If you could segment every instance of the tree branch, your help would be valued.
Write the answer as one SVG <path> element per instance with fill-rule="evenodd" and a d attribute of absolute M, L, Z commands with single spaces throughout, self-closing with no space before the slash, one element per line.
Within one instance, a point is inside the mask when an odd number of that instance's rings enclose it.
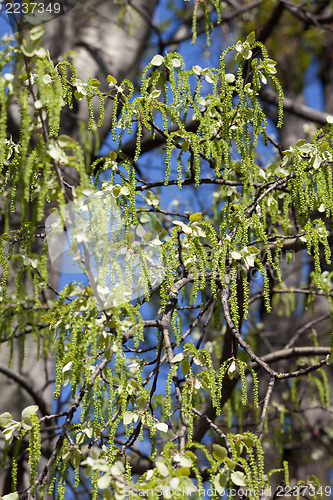
<path fill-rule="evenodd" d="M 317 122 L 319 124 L 323 126 L 327 124 L 327 117 L 329 113 L 322 112 L 309 107 L 305 105 L 296 103 L 294 100 L 284 96 L 283 106 L 284 110 L 297 116 L 313 122 Z M 266 87 L 262 87 L 259 94 L 262 99 L 267 102 L 271 104 L 278 105 L 279 99 L 277 93 L 270 89 Z"/>
<path fill-rule="evenodd" d="M 47 416 L 49 412 L 47 408 L 46 404 L 39 391 L 36 391 L 29 382 L 26 377 L 23 376 L 17 372 L 8 367 L 2 363 L 0 363 L 0 372 L 7 376 L 9 378 L 13 380 L 21 387 L 31 396 L 41 412 L 43 416 Z"/>

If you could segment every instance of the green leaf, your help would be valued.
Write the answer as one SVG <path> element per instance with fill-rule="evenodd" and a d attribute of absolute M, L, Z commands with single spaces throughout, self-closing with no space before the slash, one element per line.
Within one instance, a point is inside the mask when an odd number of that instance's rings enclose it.
<path fill-rule="evenodd" d="M 214 78 L 213 74 L 209 72 L 205 72 L 205 76 L 204 77 L 207 82 L 213 84 L 214 82 Z"/>
<path fill-rule="evenodd" d="M 92 188 L 87 187 L 89 188 L 84 188 L 82 191 L 82 193 L 83 195 L 88 197 L 92 196 L 95 192 L 96 191 Z"/>
<path fill-rule="evenodd" d="M 125 471 L 125 469 L 123 464 L 119 459 L 111 468 L 111 472 L 114 476 L 118 476 L 122 475 Z"/>
<path fill-rule="evenodd" d="M 29 36 L 32 41 L 37 41 L 41 39 L 45 31 L 45 27 L 41 25 L 31 28 L 29 31 Z"/>
<path fill-rule="evenodd" d="M 201 76 L 203 72 L 203 70 L 200 66 L 196 65 L 192 67 L 192 70 L 196 75 Z"/>
<path fill-rule="evenodd" d="M 319 147 L 319 151 L 322 152 L 326 152 L 329 146 L 329 143 L 327 141 L 323 141 L 325 142 L 320 143 Z"/>
<path fill-rule="evenodd" d="M 216 476 L 213 483 L 216 490 L 220 495 L 224 495 L 226 487 L 227 487 L 227 477 L 225 473 L 221 472 L 219 472 Z"/>
<path fill-rule="evenodd" d="M 122 186 L 120 190 L 120 194 L 126 196 L 130 195 L 130 191 L 128 187 L 126 186 Z"/>
<path fill-rule="evenodd" d="M 212 456 L 213 454 L 214 459 L 220 462 L 224 461 L 225 459 L 228 455 L 227 449 L 224 447 L 218 444 L 213 443 L 213 451 Z"/>
<path fill-rule="evenodd" d="M 178 455 L 178 454 L 173 457 L 175 462 L 177 462 L 183 467 L 189 468 L 193 466 L 193 462 L 192 460 L 189 456 L 183 455 Z"/>
<path fill-rule="evenodd" d="M 124 425 L 128 425 L 132 423 L 132 422 L 136 423 L 138 421 L 139 417 L 139 416 L 137 413 L 129 411 L 126 411 L 123 416 L 123 421 Z"/>
<path fill-rule="evenodd" d="M 193 452 L 189 450 L 186 450 L 185 453 L 186 456 L 190 457 L 193 463 L 196 463 L 198 457 Z"/>
<path fill-rule="evenodd" d="M 76 469 L 79 467 L 81 460 L 82 455 L 81 454 L 80 450 L 76 448 L 73 448 L 70 460 L 72 465 L 73 465 L 74 469 Z"/>
<path fill-rule="evenodd" d="M 102 83 L 98 80 L 94 78 L 94 79 L 91 80 L 90 83 L 93 87 L 98 88 L 101 84 Z"/>
<path fill-rule="evenodd" d="M 35 55 L 38 57 L 46 57 L 47 55 L 47 51 L 42 47 L 37 47 L 35 50 Z"/>
<path fill-rule="evenodd" d="M 225 75 L 225 81 L 230 84 L 234 82 L 236 78 L 234 74 L 230 73 L 229 73 Z"/>
<path fill-rule="evenodd" d="M 108 488 L 103 491 L 103 500 L 114 500 L 114 496 L 112 492 L 111 493 L 111 489 Z"/>
<path fill-rule="evenodd" d="M 238 368 L 236 362 L 234 361 L 232 361 L 228 369 L 228 373 L 227 371 L 228 377 L 231 381 L 232 380 L 234 379 L 238 372 Z"/>
<path fill-rule="evenodd" d="M 256 254 L 260 253 L 260 250 L 257 248 L 253 246 L 249 246 L 248 248 L 247 246 L 247 252 L 251 254 Z"/>
<path fill-rule="evenodd" d="M 191 227 L 189 227 L 181 221 L 172 221 L 174 225 L 180 226 L 185 234 L 192 234 L 193 231 Z"/>
<path fill-rule="evenodd" d="M 235 451 L 238 457 L 241 456 L 243 449 L 243 443 L 241 439 L 242 438 L 238 438 L 236 442 L 235 443 Z"/>
<path fill-rule="evenodd" d="M 298 148 L 299 152 L 306 154 L 311 152 L 312 150 L 312 145 L 310 144 L 306 144 L 302 145 L 302 146 Z"/>
<path fill-rule="evenodd" d="M 111 75 L 108 75 L 107 77 L 107 81 L 109 84 L 109 86 L 113 86 L 117 84 L 117 79 Z"/>
<path fill-rule="evenodd" d="M 185 356 L 183 361 L 182 362 L 181 366 L 181 370 L 185 378 L 188 375 L 190 367 L 189 358 L 189 356 Z"/>
<path fill-rule="evenodd" d="M 255 444 L 253 439 L 249 436 L 243 436 L 242 439 L 243 444 L 248 448 L 253 448 L 254 444 Z"/>
<path fill-rule="evenodd" d="M 37 405 L 31 405 L 22 410 L 21 416 L 22 420 L 31 417 L 31 415 L 36 414 L 39 408 Z"/>
<path fill-rule="evenodd" d="M 177 474 L 179 474 L 181 476 L 189 477 L 191 473 L 190 469 L 187 467 L 179 467 L 181 468 L 177 469 Z"/>
<path fill-rule="evenodd" d="M 241 41 L 239 40 L 238 40 L 235 46 L 235 50 L 240 53 L 241 53 L 243 49 L 243 45 Z"/>
<path fill-rule="evenodd" d="M 118 198 L 120 195 L 121 190 L 121 186 L 117 184 L 118 185 L 114 185 L 111 192 L 113 197 Z"/>
<path fill-rule="evenodd" d="M 1 414 L 0 415 L 0 427 L 5 428 L 9 426 L 11 424 L 12 420 L 12 416 L 9 412 L 5 412 Z"/>
<path fill-rule="evenodd" d="M 77 100 L 81 100 L 84 96 L 85 95 L 77 90 L 74 91 L 74 96 Z"/>
<path fill-rule="evenodd" d="M 156 467 L 158 471 L 159 474 L 163 477 L 168 477 L 169 475 L 169 470 L 166 464 L 165 463 L 160 461 L 156 461 Z"/>
<path fill-rule="evenodd" d="M 184 358 L 184 354 L 182 353 L 180 353 L 176 355 L 175 356 L 172 360 L 172 363 L 176 363 L 181 362 Z"/>
<path fill-rule="evenodd" d="M 247 269 L 250 269 L 248 268 L 253 267 L 255 262 L 254 263 L 254 258 L 252 256 L 248 255 L 247 254 L 244 258 L 245 264 Z"/>
<path fill-rule="evenodd" d="M 97 480 L 97 484 L 98 488 L 103 490 L 109 487 L 111 483 L 111 476 L 109 473 L 105 473 L 107 474 L 104 474 L 100 477 Z"/>
<path fill-rule="evenodd" d="M 62 134 L 64 135 L 60 135 L 57 140 L 58 143 L 61 148 L 72 147 L 73 145 L 73 140 L 70 136 L 66 135 Z"/>
<path fill-rule="evenodd" d="M 21 425 L 20 423 L 16 423 L 12 425 L 3 430 L 3 434 L 5 435 L 5 440 L 9 442 L 11 442 L 14 436 L 14 433 L 15 431 L 20 429 Z"/>
<path fill-rule="evenodd" d="M 35 110 L 36 108 L 37 110 L 42 108 L 43 106 L 42 101 L 38 99 L 38 101 L 37 99 L 34 103 Z"/>
<path fill-rule="evenodd" d="M 161 94 L 161 90 L 157 89 L 156 89 L 152 91 L 150 95 L 150 98 L 157 99 Z"/>
<path fill-rule="evenodd" d="M 86 436 L 85 434 L 86 433 L 80 432 L 76 435 L 75 440 L 76 444 L 81 445 L 79 444 L 83 444 L 84 441 Z"/>
<path fill-rule="evenodd" d="M 259 76 L 263 84 L 266 85 L 267 83 L 267 79 L 263 73 L 261 72 L 259 72 Z"/>
<path fill-rule="evenodd" d="M 151 63 L 153 66 L 157 66 L 157 67 L 161 65 L 164 61 L 164 57 L 162 55 L 158 54 L 157 54 L 152 58 Z"/>
<path fill-rule="evenodd" d="M 313 165 L 313 167 L 315 170 L 319 168 L 321 164 L 322 160 L 320 156 L 316 155 L 312 157 Z"/>
<path fill-rule="evenodd" d="M 188 142 L 190 141 L 186 140 L 182 143 L 182 150 L 185 152 L 187 152 L 189 148 L 190 143 Z"/>
<path fill-rule="evenodd" d="M 19 500 L 19 494 L 17 492 L 13 492 L 11 493 L 1 497 L 1 500 Z"/>
<path fill-rule="evenodd" d="M 156 426 L 156 428 L 160 431 L 165 433 L 168 432 L 168 425 L 165 423 L 157 423 Z"/>
<path fill-rule="evenodd" d="M 26 57 L 30 58 L 34 56 L 35 54 L 35 49 L 36 48 L 32 47 L 21 45 L 20 48 L 22 52 Z"/>
<path fill-rule="evenodd" d="M 203 353 L 198 352 L 194 357 L 193 359 L 194 363 L 198 366 L 204 366 L 206 365 L 206 361 L 205 357 Z"/>
<path fill-rule="evenodd" d="M 244 473 L 240 471 L 233 471 L 231 475 L 231 481 L 236 485 L 242 487 L 246 486 L 246 480 L 245 482 L 246 477 Z"/>
<path fill-rule="evenodd" d="M 29 418 L 25 418 L 22 422 L 22 428 L 27 431 L 30 431 L 33 427 L 33 423 L 31 419 Z"/>
<path fill-rule="evenodd" d="M 46 84 L 47 85 L 52 83 L 52 79 L 50 75 L 46 74 L 47 75 L 44 75 L 42 79 L 44 84 Z"/>
<path fill-rule="evenodd" d="M 247 37 L 246 42 L 250 44 L 251 46 L 255 41 L 255 33 L 253 30 Z"/>

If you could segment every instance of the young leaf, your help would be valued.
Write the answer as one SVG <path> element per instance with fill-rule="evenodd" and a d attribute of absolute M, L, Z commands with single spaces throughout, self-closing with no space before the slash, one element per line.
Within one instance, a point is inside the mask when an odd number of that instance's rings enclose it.
<path fill-rule="evenodd" d="M 222 462 L 228 455 L 227 449 L 218 444 L 214 443 L 213 446 L 213 456 L 218 462 Z"/>
<path fill-rule="evenodd" d="M 231 481 L 236 485 L 242 487 L 246 486 L 246 480 L 245 482 L 246 477 L 244 473 L 240 471 L 235 471 L 231 473 Z"/>

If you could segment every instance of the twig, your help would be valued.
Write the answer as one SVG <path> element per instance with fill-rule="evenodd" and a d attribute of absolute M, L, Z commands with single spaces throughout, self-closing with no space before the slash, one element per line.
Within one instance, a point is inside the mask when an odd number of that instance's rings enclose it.
<path fill-rule="evenodd" d="M 209 425 L 225 442 L 228 453 L 230 457 L 232 456 L 232 452 L 228 439 L 227 435 L 206 415 L 197 410 L 196 408 L 192 407 L 192 409 L 193 413 L 199 416 L 207 421 Z"/>
<path fill-rule="evenodd" d="M 268 384 L 266 394 L 264 399 L 264 403 L 262 411 L 258 428 L 256 432 L 257 437 L 260 437 L 263 431 L 266 418 L 268 409 L 269 403 L 274 386 L 275 382 L 275 377 L 271 376 Z"/>

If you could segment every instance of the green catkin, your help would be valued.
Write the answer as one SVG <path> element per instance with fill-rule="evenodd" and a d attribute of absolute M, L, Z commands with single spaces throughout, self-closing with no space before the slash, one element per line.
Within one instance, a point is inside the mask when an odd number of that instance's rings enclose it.
<path fill-rule="evenodd" d="M 7 135 L 7 98 L 4 84 L 4 80 L 1 76 L 0 81 L 0 144 L 3 145 L 6 143 Z M 2 147 L 0 149 L 0 173 L 1 175 L 3 170 L 6 152 L 6 148 Z"/>
<path fill-rule="evenodd" d="M 73 92 L 72 85 L 74 85 L 76 78 L 76 71 L 74 67 L 70 62 L 66 61 L 62 61 L 57 65 L 57 69 L 61 78 L 62 88 L 62 97 L 67 104 L 70 110 L 73 108 Z M 69 81 L 71 85 L 68 85 L 67 69 L 69 69 L 71 73 L 71 77 Z"/>
<path fill-rule="evenodd" d="M 3 301 L 6 300 L 7 296 L 7 277 L 8 273 L 7 260 L 5 252 L 3 246 L 2 240 L 0 237 L 0 265 L 2 269 L 1 286 L 1 294 L 0 294 Z"/>
<path fill-rule="evenodd" d="M 194 4 L 194 8 L 192 18 L 192 45 L 194 45 L 196 41 L 197 35 L 196 27 L 197 17 L 197 11 L 199 2 L 195 2 Z"/>
<path fill-rule="evenodd" d="M 32 423 L 32 428 L 29 432 L 29 454 L 28 463 L 30 466 L 30 482 L 31 492 L 32 498 L 34 495 L 34 484 L 37 473 L 37 467 L 39 460 L 41 456 L 41 438 L 39 424 L 39 420 L 36 414 L 30 415 L 30 419 Z"/>
<path fill-rule="evenodd" d="M 244 320 L 246 320 L 248 315 L 249 307 L 250 286 L 246 275 L 242 270 L 243 295 L 243 316 Z"/>
<path fill-rule="evenodd" d="M 24 167 L 20 170 L 24 172 L 24 168 L 29 146 L 30 138 L 29 132 L 31 120 L 29 112 L 29 105 L 28 96 L 29 98 L 28 90 L 26 90 L 19 95 L 19 102 L 21 115 L 20 118 L 20 136 L 19 140 L 20 148 L 20 167 Z"/>
<path fill-rule="evenodd" d="M 173 328 L 174 334 L 177 342 L 177 346 L 181 345 L 180 344 L 181 336 L 182 333 L 181 328 L 181 317 L 178 311 L 175 311 L 172 316 L 171 320 L 171 324 Z"/>
<path fill-rule="evenodd" d="M 236 327 L 237 328 L 238 328 L 239 322 L 239 315 L 238 292 L 238 285 L 237 276 L 238 268 L 237 264 L 233 264 L 233 266 L 230 273 L 231 278 L 230 289 L 231 293 L 230 300 L 230 311 L 232 319 Z"/>
<path fill-rule="evenodd" d="M 170 371 L 167 378 L 166 385 L 166 389 L 165 408 L 166 414 L 170 416 L 172 412 L 172 405 L 171 392 L 172 380 L 174 375 L 177 370 L 177 365 L 173 365 L 175 366 L 170 367 Z"/>
<path fill-rule="evenodd" d="M 245 374 L 244 367 L 243 363 L 238 360 L 236 360 L 237 368 L 238 366 L 238 371 L 240 376 L 242 388 L 242 405 L 244 406 L 246 405 L 248 400 L 247 395 L 247 389 L 246 378 Z"/>
<path fill-rule="evenodd" d="M 263 289 L 264 297 L 264 301 L 266 309 L 269 313 L 271 310 L 270 287 L 269 280 L 268 275 L 267 277 L 267 272 L 263 264 L 260 259 L 255 259 L 255 261 L 261 272 L 264 282 L 264 291 Z"/>
<path fill-rule="evenodd" d="M 287 460 L 283 461 L 284 475 L 284 479 L 286 486 L 289 486 L 290 482 L 289 477 L 289 468 Z"/>
<path fill-rule="evenodd" d="M 47 491 L 48 496 L 49 495 L 53 495 L 52 494 L 55 488 L 56 480 L 57 476 L 56 475 L 56 471 L 60 473 L 60 468 L 64 469 L 65 465 L 65 464 L 62 463 L 58 469 L 58 465 L 61 460 L 63 453 L 67 451 L 68 443 L 66 439 L 61 449 L 58 453 L 52 466 L 50 476 L 49 485 Z M 46 487 L 46 483 L 44 483 L 43 487 L 44 485 L 43 492 Z"/>
<path fill-rule="evenodd" d="M 18 466 L 18 462 L 17 460 L 18 456 L 21 446 L 23 437 L 24 437 L 22 433 L 17 439 L 14 448 L 12 462 L 11 471 L 12 489 L 15 490 L 17 489 L 17 482 Z"/>
<path fill-rule="evenodd" d="M 323 380 L 322 379 L 323 389 L 323 401 L 322 403 L 324 408 L 328 408 L 330 404 L 330 387 L 328 378 L 326 373 L 324 370 L 320 370 L 320 372 L 319 373 Z"/>
<path fill-rule="evenodd" d="M 42 104 L 46 108 L 48 117 L 49 135 L 51 137 L 55 137 L 58 135 L 60 124 L 60 114 L 63 103 L 62 96 L 63 91 L 61 79 L 57 71 L 54 67 L 53 64 L 47 57 L 36 60 L 36 67 L 38 78 L 38 86 L 39 98 Z"/>

